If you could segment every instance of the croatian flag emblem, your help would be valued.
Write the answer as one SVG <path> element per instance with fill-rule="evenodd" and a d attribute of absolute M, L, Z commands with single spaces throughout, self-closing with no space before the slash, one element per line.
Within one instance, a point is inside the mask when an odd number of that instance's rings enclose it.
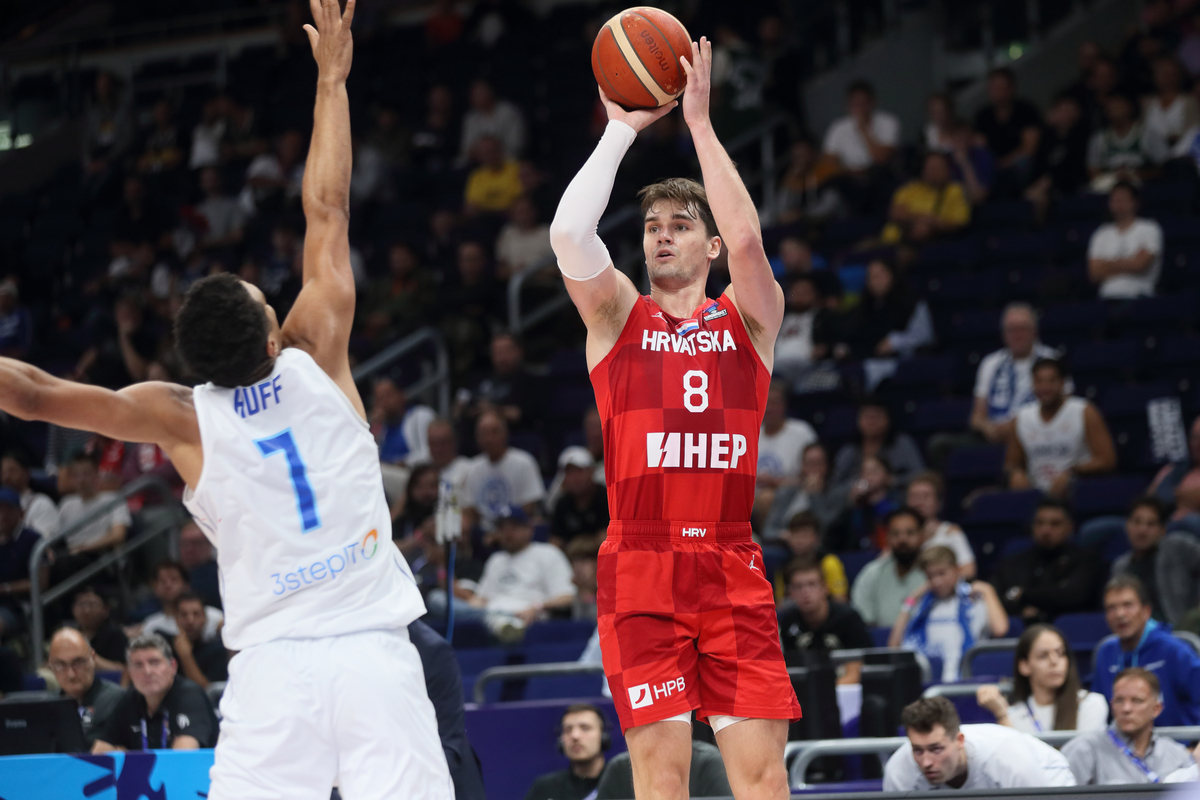
<path fill-rule="evenodd" d="M 687 319 L 677 324 L 675 328 L 677 334 L 684 336 L 699 329 L 699 322 L 695 319 Z"/>

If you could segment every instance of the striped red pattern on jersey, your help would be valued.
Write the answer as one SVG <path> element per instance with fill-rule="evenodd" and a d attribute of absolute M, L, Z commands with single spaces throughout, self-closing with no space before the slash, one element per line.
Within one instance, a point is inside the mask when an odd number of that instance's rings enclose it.
<path fill-rule="evenodd" d="M 770 378 L 733 303 L 724 294 L 717 300 L 707 300 L 688 320 L 669 316 L 648 295 L 639 298 L 613 350 L 590 372 L 605 438 L 605 470 L 612 520 L 749 522 L 753 503 L 759 438 Z"/>

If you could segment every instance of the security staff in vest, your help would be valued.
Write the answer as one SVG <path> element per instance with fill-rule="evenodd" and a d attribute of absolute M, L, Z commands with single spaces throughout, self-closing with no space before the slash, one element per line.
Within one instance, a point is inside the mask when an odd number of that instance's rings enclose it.
<path fill-rule="evenodd" d="M 581 703 L 568 706 L 561 717 L 558 729 L 557 748 L 570 762 L 568 769 L 543 775 L 534 780 L 525 800 L 593 800 L 606 763 L 605 753 L 612 746 L 608 720 L 600 709 L 591 704 Z"/>

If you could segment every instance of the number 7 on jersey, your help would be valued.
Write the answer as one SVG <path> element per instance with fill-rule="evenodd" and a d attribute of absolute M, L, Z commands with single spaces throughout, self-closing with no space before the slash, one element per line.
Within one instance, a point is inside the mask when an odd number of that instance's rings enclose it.
<path fill-rule="evenodd" d="M 300 455 L 290 428 L 275 435 L 254 441 L 264 458 L 268 458 L 277 453 L 283 453 L 286 457 L 290 477 L 295 495 L 303 533 L 319 528 L 321 524 L 316 505 L 315 494 L 308 479 L 305 463 Z"/>

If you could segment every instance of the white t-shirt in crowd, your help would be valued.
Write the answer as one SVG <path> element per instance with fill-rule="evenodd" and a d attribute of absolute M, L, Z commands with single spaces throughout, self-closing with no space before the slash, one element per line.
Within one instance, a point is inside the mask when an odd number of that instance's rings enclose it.
<path fill-rule="evenodd" d="M 151 615 L 144 620 L 142 627 L 143 633 L 156 633 L 162 635 L 170 641 L 180 633 L 174 617 L 160 611 Z M 206 622 L 203 637 L 203 641 L 212 641 L 217 637 L 220 625 L 223 620 L 223 612 L 215 607 L 205 606 Z"/>
<path fill-rule="evenodd" d="M 812 330 L 816 314 L 815 310 L 806 312 L 785 314 L 776 342 L 774 352 L 776 364 L 806 364 L 812 361 Z"/>
<path fill-rule="evenodd" d="M 968 767 L 967 779 L 961 789 L 1003 789 L 1029 787 L 1074 786 L 1076 781 L 1066 758 L 1056 749 L 1034 737 L 1011 728 L 994 724 L 966 724 L 959 728 L 964 735 Z M 885 771 L 883 790 L 889 792 L 927 791 L 944 787 L 931 785 L 913 759 L 911 743 L 906 742 L 889 758 Z"/>
<path fill-rule="evenodd" d="M 1077 397 L 1068 397 L 1053 418 L 1046 422 L 1042 417 L 1040 407 L 1037 403 L 1021 408 L 1016 419 L 1016 435 L 1026 455 L 1026 470 L 1032 487 L 1047 492 L 1059 475 L 1074 465 L 1087 460 L 1090 456 L 1086 435 L 1085 415 L 1087 401 Z"/>
<path fill-rule="evenodd" d="M 529 503 L 541 501 L 545 495 L 545 489 L 538 465 L 532 455 L 520 449 L 509 447 L 498 462 L 492 463 L 486 454 L 481 454 L 472 459 L 467 471 L 464 489 L 465 507 L 476 509 L 480 513 L 483 526 L 487 531 L 493 529 L 495 519 L 500 510 L 511 505 L 523 506 Z"/>
<path fill-rule="evenodd" d="M 1055 704 L 1040 705 L 1031 696 L 1026 702 L 1009 704 L 1008 718 L 1013 728 L 1026 733 L 1034 733 L 1054 730 L 1056 715 Z M 1081 689 L 1078 694 L 1079 702 L 1075 730 L 1082 731 L 1104 730 L 1107 726 L 1109 710 L 1108 704 L 1103 695 Z"/>
<path fill-rule="evenodd" d="M 942 682 L 954 682 L 959 680 L 965 633 L 959 622 L 959 597 L 955 596 L 936 601 L 931 608 L 926 625 L 925 655 L 943 659 Z M 988 628 L 987 604 L 980 600 L 971 603 L 967 616 L 973 639 L 977 641 L 984 637 Z"/>
<path fill-rule="evenodd" d="M 939 525 L 932 536 L 922 545 L 922 549 L 938 546 L 948 547 L 954 552 L 959 567 L 975 563 L 975 557 L 968 539 L 960 527 L 951 523 L 943 521 Z"/>
<path fill-rule="evenodd" d="M 572 579 L 572 568 L 565 554 L 554 545 L 532 541 L 526 548 L 515 554 L 499 551 L 492 554 L 486 563 L 477 591 L 487 602 L 486 610 L 512 614 L 519 613 L 536 604 L 567 595 L 573 595 L 577 592 Z"/>
<path fill-rule="evenodd" d="M 799 476 L 801 460 L 805 448 L 819 440 L 815 431 L 807 422 L 788 418 L 781 429 L 773 435 L 768 435 L 764 428 L 760 431 L 758 469 L 758 475 L 768 475 L 779 478 Z"/>
<path fill-rule="evenodd" d="M 131 516 L 127 505 L 123 502 L 115 505 L 112 510 L 84 526 L 81 530 L 67 537 L 67 544 L 72 547 L 88 545 L 100 540 L 116 525 L 130 526 Z M 59 530 L 64 530 L 85 516 L 89 516 L 98 508 L 108 502 L 119 497 L 115 492 L 99 492 L 90 500 L 85 500 L 79 495 L 69 495 L 61 500 L 59 508 Z"/>
<path fill-rule="evenodd" d="M 1032 365 L 1041 357 L 1053 358 L 1059 355 L 1058 350 L 1038 342 L 1027 357 L 1020 359 L 1013 358 L 1011 352 L 1005 348 L 990 353 L 981 361 L 977 373 L 973 397 L 984 399 L 987 403 L 988 419 L 994 422 L 1002 422 L 1013 418 L 1020 408 L 1036 401 L 1032 389 Z"/>
<path fill-rule="evenodd" d="M 495 254 L 496 260 L 508 265 L 514 275 L 543 260 L 553 256 L 548 225 L 541 224 L 528 231 L 524 231 L 511 224 L 502 229 L 497 240 Z"/>
<path fill-rule="evenodd" d="M 1109 278 L 1100 285 L 1098 293 L 1101 298 L 1112 299 L 1124 299 L 1155 295 L 1155 288 L 1161 272 L 1163 245 L 1163 232 L 1157 221 L 1138 218 L 1124 232 L 1113 223 L 1104 224 L 1094 232 L 1089 243 L 1088 259 L 1113 260 L 1129 258 L 1144 250 L 1152 254 L 1153 258 L 1149 270 L 1140 274 L 1121 274 Z"/>
<path fill-rule="evenodd" d="M 33 530 L 43 537 L 49 537 L 55 534 L 59 529 L 59 510 L 47 495 L 35 492 L 31 489 L 25 489 L 20 498 L 22 510 L 24 514 L 23 526 Z"/>
<path fill-rule="evenodd" d="M 861 170 L 872 166 L 873 162 L 867 143 L 859 131 L 856 121 L 850 115 L 834 121 L 827 131 L 823 145 L 823 151 L 838 157 L 844 167 L 851 170 Z M 892 147 L 896 146 L 900 138 L 900 121 L 893 115 L 885 111 L 875 110 L 872 115 L 870 126 L 872 137 L 880 144 Z"/>

